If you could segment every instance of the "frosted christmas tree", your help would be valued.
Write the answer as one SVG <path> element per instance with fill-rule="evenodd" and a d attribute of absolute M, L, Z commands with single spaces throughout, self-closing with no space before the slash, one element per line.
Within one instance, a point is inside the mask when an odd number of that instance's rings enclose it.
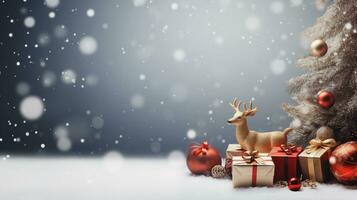
<path fill-rule="evenodd" d="M 289 91 L 298 105 L 283 105 L 284 110 L 293 118 L 291 126 L 295 131 L 290 136 L 290 140 L 299 144 L 306 145 L 308 141 L 314 137 L 317 129 L 322 126 L 328 126 L 334 130 L 336 139 L 340 141 L 356 140 L 357 122 L 357 6 L 356 1 L 344 0 L 336 0 L 326 11 L 324 15 L 317 20 L 316 24 L 303 32 L 303 36 L 311 43 L 312 54 L 297 61 L 297 65 L 305 69 L 306 73 L 300 76 L 293 78 L 289 81 Z"/>

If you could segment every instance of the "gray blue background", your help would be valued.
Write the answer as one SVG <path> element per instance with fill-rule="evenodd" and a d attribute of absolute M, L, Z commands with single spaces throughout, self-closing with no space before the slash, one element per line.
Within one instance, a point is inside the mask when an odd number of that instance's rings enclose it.
<path fill-rule="evenodd" d="M 203 0 L 191 1 L 139 0 L 130 1 L 108 0 L 103 1 L 85 0 L 62 0 L 56 8 L 50 8 L 42 1 L 3 0 L 0 4 L 1 25 L 0 40 L 0 151 L 4 154 L 54 154 L 97 155 L 113 150 L 129 155 L 163 155 L 175 150 L 185 151 L 190 143 L 207 140 L 223 152 L 228 143 L 235 143 L 234 128 L 226 124 L 226 120 L 234 113 L 227 103 L 235 97 L 244 100 L 253 99 L 259 110 L 256 117 L 249 119 L 250 128 L 256 130 L 278 130 L 287 127 L 291 120 L 281 109 L 281 103 L 291 102 L 287 89 L 287 80 L 304 72 L 293 65 L 297 59 L 309 54 L 308 45 L 300 36 L 301 31 L 312 24 L 324 11 L 316 7 L 315 1 L 298 0 L 284 1 L 280 0 L 266 1 Z M 42 99 L 46 110 L 38 120 L 25 120 L 18 108 L 21 102 L 32 94 Z M 79 48 L 80 39 L 87 36 L 94 38 L 97 43 L 96 51 L 90 55 L 84 55 Z M 67 83 L 62 80 L 66 69 L 76 74 L 75 83 Z M 31 15 L 36 21 L 32 28 L 25 27 L 24 20 Z M 58 133 L 65 130 L 67 143 L 60 143 Z M 92 18 L 87 15 L 88 8 L 96 12 Z M 43 85 L 46 78 L 51 82 L 50 86 Z M 56 13 L 54 18 L 49 17 L 50 12 Z"/>

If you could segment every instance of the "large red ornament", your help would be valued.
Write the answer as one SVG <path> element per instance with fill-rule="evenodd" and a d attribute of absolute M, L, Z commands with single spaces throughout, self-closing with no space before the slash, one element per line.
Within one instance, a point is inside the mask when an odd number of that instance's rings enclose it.
<path fill-rule="evenodd" d="M 332 153 L 329 162 L 330 160 L 330 168 L 332 173 L 336 178 L 336 179 L 342 183 L 347 184 L 357 184 L 357 141 L 352 141 L 348 142 L 338 146 Z"/>
<path fill-rule="evenodd" d="M 221 165 L 221 157 L 218 150 L 213 147 L 209 145 L 207 141 L 205 141 L 201 144 L 197 145 L 191 145 L 187 157 L 187 165 L 190 171 L 194 174 L 202 174 L 209 175 L 211 171 L 212 168 L 216 165 Z"/>
<path fill-rule="evenodd" d="M 335 97 L 331 92 L 327 91 L 320 91 L 317 96 L 317 102 L 320 107 L 327 109 L 333 106 L 335 102 Z"/>
<path fill-rule="evenodd" d="M 288 186 L 289 190 L 293 191 L 297 191 L 300 190 L 301 186 L 301 180 L 298 178 L 297 178 L 293 177 L 295 178 L 290 178 L 288 181 Z"/>

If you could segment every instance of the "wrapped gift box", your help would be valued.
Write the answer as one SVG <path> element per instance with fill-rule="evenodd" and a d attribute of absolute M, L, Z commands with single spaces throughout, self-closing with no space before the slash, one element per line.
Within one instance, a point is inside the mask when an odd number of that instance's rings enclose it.
<path fill-rule="evenodd" d="M 329 158 L 331 153 L 331 149 L 329 147 L 325 147 L 323 148 L 319 148 L 312 151 L 309 149 L 305 149 L 299 156 L 299 161 L 302 173 L 304 178 L 307 178 L 313 181 L 324 182 L 328 181 L 329 175 L 330 177 L 329 166 Z"/>
<path fill-rule="evenodd" d="M 229 144 L 227 148 L 226 153 L 225 165 L 226 173 L 230 176 L 231 176 L 232 166 L 232 157 L 235 156 L 242 156 L 244 151 L 239 144 Z"/>
<path fill-rule="evenodd" d="M 274 172 L 275 166 L 273 162 L 271 157 L 269 157 L 267 153 L 263 154 L 258 154 L 258 157 L 251 162 L 246 161 L 243 156 L 233 156 L 232 163 L 232 177 L 233 187 L 262 186 L 272 186 L 273 184 Z"/>
<path fill-rule="evenodd" d="M 275 165 L 275 167 L 274 182 L 279 181 L 287 181 L 291 178 L 296 177 L 300 177 L 300 172 L 298 164 L 298 155 L 301 153 L 302 149 L 301 147 L 289 146 L 290 145 L 286 146 L 284 145 L 280 147 L 273 147 L 269 155 L 272 159 Z"/>

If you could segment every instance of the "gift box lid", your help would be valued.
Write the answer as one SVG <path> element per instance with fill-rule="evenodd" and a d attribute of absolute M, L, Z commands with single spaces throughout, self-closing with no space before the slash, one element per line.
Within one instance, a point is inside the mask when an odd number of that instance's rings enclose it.
<path fill-rule="evenodd" d="M 274 164 L 271 157 L 267 154 L 269 153 L 259 153 L 258 156 L 260 156 L 256 159 L 260 159 L 258 160 L 262 161 L 262 164 L 255 162 L 255 161 L 250 163 L 245 161 L 243 157 L 241 156 L 233 156 L 232 161 L 232 166 L 236 165 L 243 166 L 260 165 L 270 165 L 274 166 Z"/>
<path fill-rule="evenodd" d="M 318 158 L 322 157 L 325 153 L 331 150 L 329 147 L 322 147 L 324 148 L 319 148 L 310 152 L 309 153 L 309 149 L 305 149 L 304 151 L 299 154 L 299 157 L 303 157 Z"/>
<path fill-rule="evenodd" d="M 302 151 L 302 147 L 298 147 L 297 146 L 296 151 L 292 152 L 292 154 L 286 154 L 286 153 L 282 151 L 280 147 L 273 147 L 270 153 L 269 152 L 269 156 L 274 157 L 297 157 Z"/>
<path fill-rule="evenodd" d="M 226 150 L 227 151 L 240 151 L 244 150 L 241 146 L 240 144 L 229 144 Z"/>

